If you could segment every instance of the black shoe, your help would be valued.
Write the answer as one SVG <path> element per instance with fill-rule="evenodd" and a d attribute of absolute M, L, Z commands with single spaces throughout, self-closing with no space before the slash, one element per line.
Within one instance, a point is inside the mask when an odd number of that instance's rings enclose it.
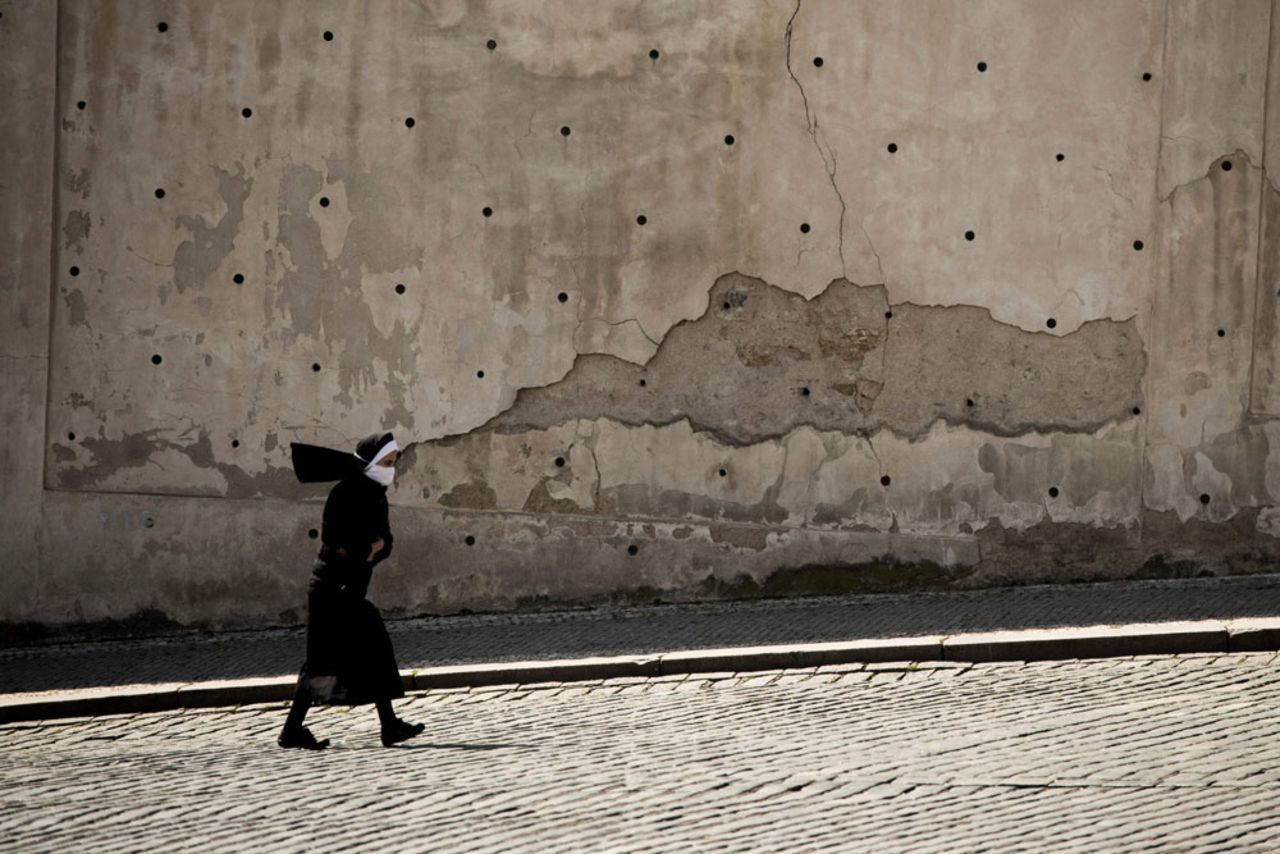
<path fill-rule="evenodd" d="M 300 748 L 312 750 L 321 750 L 327 748 L 330 743 L 328 739 L 317 741 L 313 735 L 307 728 L 299 726 L 295 729 L 287 728 L 283 730 L 277 740 L 278 745 L 283 748 Z"/>
<path fill-rule="evenodd" d="M 416 736 L 425 731 L 425 725 L 420 723 L 416 724 L 411 724 L 398 718 L 395 723 L 389 727 L 383 727 L 381 731 L 381 739 L 383 746 L 388 747 Z"/>

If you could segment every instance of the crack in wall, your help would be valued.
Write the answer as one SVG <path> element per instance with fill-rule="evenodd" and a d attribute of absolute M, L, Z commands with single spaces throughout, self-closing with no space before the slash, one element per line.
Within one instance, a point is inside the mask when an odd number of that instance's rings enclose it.
<path fill-rule="evenodd" d="M 800 11 L 802 0 L 797 0 L 795 9 L 787 23 L 785 34 L 786 54 L 786 65 L 788 73 L 801 95 L 805 110 L 806 128 L 822 160 L 824 169 L 839 202 L 841 210 L 838 235 L 842 277 L 847 278 L 848 273 L 844 248 L 844 224 L 847 211 L 847 206 L 836 181 L 837 164 L 834 152 L 818 135 L 818 121 L 815 113 L 811 111 L 805 90 L 792 69 L 791 60 L 792 37 L 794 22 Z"/>

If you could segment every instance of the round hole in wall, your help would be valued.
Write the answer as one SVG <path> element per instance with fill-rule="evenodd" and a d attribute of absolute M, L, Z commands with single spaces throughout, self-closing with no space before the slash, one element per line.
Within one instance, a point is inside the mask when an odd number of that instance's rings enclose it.
<path fill-rule="evenodd" d="M 644 388 L 647 384 L 647 382 L 645 378 L 640 378 L 639 381 L 639 385 Z"/>
<path fill-rule="evenodd" d="M 656 60 L 659 58 L 660 54 L 659 50 L 655 48 L 649 51 L 649 58 L 652 60 Z"/>
<path fill-rule="evenodd" d="M 1136 251 L 1140 251 L 1143 249 L 1144 245 L 1143 241 L 1139 240 L 1135 240 L 1133 243 L 1133 249 Z"/>
<path fill-rule="evenodd" d="M 567 302 L 569 298 L 567 292 L 560 292 L 557 297 L 558 301 L 562 303 Z"/>
<path fill-rule="evenodd" d="M 497 46 L 497 42 L 493 39 L 489 39 L 486 43 L 486 47 L 490 50 L 495 50 Z"/>
<path fill-rule="evenodd" d="M 817 56 L 813 58 L 813 63 L 815 67 L 822 67 L 824 64 L 824 60 L 822 56 Z"/>
<path fill-rule="evenodd" d="M 319 372 L 321 368 L 320 364 L 318 363 L 314 363 L 313 362 L 312 367 L 313 372 Z"/>
<path fill-rule="evenodd" d="M 152 364 L 157 365 L 162 364 L 162 356 L 158 354 L 153 354 L 151 359 Z"/>
<path fill-rule="evenodd" d="M 322 196 L 319 200 L 320 206 L 327 208 L 330 204 L 330 199 L 326 196 Z"/>
<path fill-rule="evenodd" d="M 1202 494 L 1199 496 L 1199 500 L 1202 505 L 1207 505 L 1210 501 L 1210 496 L 1207 494 Z"/>
<path fill-rule="evenodd" d="M 891 479 L 889 475 L 883 475 L 880 479 L 881 485 L 886 486 L 890 485 Z"/>
<path fill-rule="evenodd" d="M 811 228 L 810 224 L 806 222 L 800 225 L 800 229 L 801 233 L 806 233 L 806 234 L 810 232 Z"/>
<path fill-rule="evenodd" d="M 647 217 L 643 214 L 638 215 L 636 220 L 638 225 L 643 226 L 647 223 Z"/>
<path fill-rule="evenodd" d="M 723 309 L 727 311 L 731 309 L 731 305 L 729 301 L 725 301 L 724 303 L 723 301 Z"/>
<path fill-rule="evenodd" d="M 556 457 L 555 460 L 555 465 L 558 467 L 564 467 L 566 463 L 565 457 Z"/>
<path fill-rule="evenodd" d="M 157 30 L 162 33 L 169 31 L 167 22 L 162 21 L 157 23 Z"/>
<path fill-rule="evenodd" d="M 412 128 L 416 125 L 416 120 L 411 116 L 405 118 L 404 123 L 407 128 Z"/>
<path fill-rule="evenodd" d="M 896 153 L 898 147 L 896 143 L 891 142 L 887 146 L 887 151 L 890 153 Z"/>
<path fill-rule="evenodd" d="M 1218 337 L 1225 337 L 1226 333 L 1224 329 L 1219 328 L 1217 332 Z"/>
<path fill-rule="evenodd" d="M 476 542 L 476 538 L 472 535 L 467 535 L 464 540 L 465 544 L 469 546 L 473 546 Z"/>
<path fill-rule="evenodd" d="M 493 212 L 491 207 L 486 206 L 482 210 L 482 215 L 487 218 L 492 216 Z"/>
<path fill-rule="evenodd" d="M 811 395 L 811 389 L 808 387 L 802 387 L 801 392 L 802 396 L 806 396 L 807 397 Z"/>
<path fill-rule="evenodd" d="M 639 553 L 638 545 L 632 544 L 629 545 L 627 550 L 629 555 L 634 556 Z"/>
<path fill-rule="evenodd" d="M 401 295 L 405 293 L 406 289 L 405 285 L 402 283 L 397 283 L 395 286 L 395 292 Z"/>
<path fill-rule="evenodd" d="M 332 41 L 334 37 L 333 32 L 326 30 L 323 34 L 323 39 L 326 41 Z"/>
<path fill-rule="evenodd" d="M 78 110 L 85 110 L 87 106 L 86 100 L 79 100 L 76 105 Z"/>
<path fill-rule="evenodd" d="M 247 119 L 253 115 L 253 110 L 249 107 L 244 107 L 241 112 L 242 116 Z"/>
<path fill-rule="evenodd" d="M 987 69 L 987 64 L 984 60 L 977 63 L 977 70 L 980 72 L 985 72 Z"/>
<path fill-rule="evenodd" d="M 162 188 L 157 188 L 154 193 L 155 197 L 158 199 L 163 199 L 166 194 L 165 190 Z"/>
<path fill-rule="evenodd" d="M 1224 171 L 1230 171 L 1232 168 L 1232 162 L 1229 160 L 1224 160 L 1221 165 L 1221 169 Z"/>
<path fill-rule="evenodd" d="M 1055 486 L 1051 486 L 1048 491 L 1050 497 L 1057 497 L 1059 493 L 1059 489 Z"/>
<path fill-rule="evenodd" d="M 77 277 L 80 273 L 80 267 L 72 265 L 69 269 L 69 274 L 73 277 Z"/>
<path fill-rule="evenodd" d="M 484 378 L 485 374 L 486 373 L 482 370 L 478 370 L 476 374 L 477 378 Z"/>
<path fill-rule="evenodd" d="M 73 441 L 75 441 L 77 435 L 73 432 L 69 432 L 67 436 L 68 440 Z"/>
<path fill-rule="evenodd" d="M 1141 414 L 1141 407 L 1135 406 L 1132 410 L 1133 415 L 1137 416 Z"/>
<path fill-rule="evenodd" d="M 1059 154 L 1056 154 L 1055 159 L 1060 162 L 1065 160 L 1065 155 L 1061 153 L 1057 153 Z"/>
<path fill-rule="evenodd" d="M 728 146 L 734 145 L 735 141 L 735 137 L 732 135 L 726 135 L 724 138 L 724 143 Z"/>
<path fill-rule="evenodd" d="M 1152 78 L 1152 74 L 1149 72 L 1144 72 L 1142 75 L 1142 81 L 1150 81 Z"/>
<path fill-rule="evenodd" d="M 719 476 L 722 477 L 726 477 L 728 472 L 725 468 L 720 468 L 718 472 Z"/>
<path fill-rule="evenodd" d="M 1046 324 L 1048 328 L 1056 328 L 1056 319 L 1051 317 L 1047 319 Z"/>
<path fill-rule="evenodd" d="M 239 285 L 244 283 L 245 279 L 244 275 L 240 273 L 235 273 L 233 276 L 233 283 Z"/>
<path fill-rule="evenodd" d="M 885 313 L 885 317 L 886 319 L 890 319 L 894 316 L 892 310 L 887 310 Z"/>
<path fill-rule="evenodd" d="M 966 407 L 972 407 L 975 405 L 974 400 L 970 398 L 966 398 L 965 403 Z"/>
<path fill-rule="evenodd" d="M 241 445 L 238 439 L 234 440 L 233 440 L 231 444 L 233 448 L 237 448 Z"/>
<path fill-rule="evenodd" d="M 976 235 L 974 231 L 969 230 L 964 233 L 964 237 L 967 241 L 971 241 L 975 240 Z"/>
<path fill-rule="evenodd" d="M 319 532 L 317 529 L 313 528 L 308 531 L 308 537 L 312 539 L 317 539 L 319 536 Z"/>
<path fill-rule="evenodd" d="M 560 130 L 561 135 L 565 137 L 569 136 L 572 130 L 567 126 L 562 126 Z"/>

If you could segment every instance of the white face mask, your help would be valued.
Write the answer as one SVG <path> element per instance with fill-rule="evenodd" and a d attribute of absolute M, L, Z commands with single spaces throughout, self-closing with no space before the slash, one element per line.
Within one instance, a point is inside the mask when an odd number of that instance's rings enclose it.
<path fill-rule="evenodd" d="M 399 450 L 393 438 L 382 447 L 372 461 L 365 465 L 363 472 L 367 477 L 384 486 L 388 487 L 393 483 L 395 473 L 394 466 L 384 466 L 377 464 L 392 453 Z M 363 462 L 365 461 L 356 453 L 355 458 Z"/>
<path fill-rule="evenodd" d="M 395 470 L 394 466 L 384 466 L 375 464 L 368 468 L 364 473 L 368 477 L 382 485 L 389 487 L 394 480 Z"/>

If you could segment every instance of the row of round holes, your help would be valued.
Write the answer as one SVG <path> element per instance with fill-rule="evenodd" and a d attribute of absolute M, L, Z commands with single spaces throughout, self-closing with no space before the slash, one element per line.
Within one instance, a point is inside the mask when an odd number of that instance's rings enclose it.
<path fill-rule="evenodd" d="M 477 540 L 474 535 L 469 534 L 465 536 L 464 541 L 467 546 L 474 546 Z M 630 544 L 627 550 L 629 555 L 634 556 L 638 553 L 639 549 L 636 544 Z M 309 538 L 316 539 L 319 537 L 319 531 L 313 528 L 308 531 Z"/>
<path fill-rule="evenodd" d="M 1055 486 L 1049 488 L 1048 492 L 1051 497 L 1056 497 L 1060 494 L 1058 488 Z M 555 458 L 555 465 L 558 467 L 564 467 L 567 461 L 562 457 Z M 891 478 L 887 475 L 881 477 L 881 484 L 885 486 L 890 485 Z M 717 471 L 720 477 L 727 477 L 728 472 L 725 468 L 721 468 Z M 77 435 L 73 432 L 69 432 L 67 438 L 71 441 L 75 441 Z M 241 442 L 237 439 L 231 442 L 232 448 L 239 448 Z M 1201 495 L 1201 503 L 1208 503 L 1208 495 Z"/>
<path fill-rule="evenodd" d="M 327 42 L 333 42 L 334 32 L 327 30 L 322 33 L 322 38 Z M 242 116 L 247 119 L 252 117 L 253 113 L 252 108 L 247 106 L 241 109 Z M 414 117 L 405 117 L 404 124 L 409 128 L 415 127 L 416 121 Z M 491 51 L 497 49 L 497 41 L 490 38 L 486 43 L 486 47 Z M 724 141 L 726 145 L 731 146 L 735 143 L 735 136 L 726 134 Z M 157 24 L 158 31 L 164 33 L 168 31 L 168 24 L 162 21 Z M 571 128 L 563 125 L 560 129 L 561 136 L 568 137 L 571 133 Z M 656 48 L 649 51 L 650 58 L 654 60 L 659 59 L 660 53 Z M 88 103 L 82 100 L 76 103 L 79 110 L 84 110 Z M 322 200 L 322 206 L 326 202 Z"/>
<path fill-rule="evenodd" d="M 238 272 L 232 277 L 235 284 L 242 284 L 245 278 Z M 252 108 L 244 107 L 241 114 L 246 119 L 252 117 Z M 965 231 L 965 240 L 973 241 L 976 235 L 973 231 Z M 157 187 L 155 194 L 158 199 L 165 198 L 165 190 Z M 327 41 L 333 41 L 333 32 L 325 31 L 322 38 Z M 491 39 L 486 43 L 490 51 L 496 49 L 498 43 Z M 988 68 L 986 62 L 979 62 L 977 66 L 979 72 L 985 72 Z M 570 136 L 571 130 L 567 125 L 561 128 L 561 136 Z M 167 22 L 160 22 L 157 29 L 162 33 L 168 30 Z M 802 223 L 800 229 L 802 233 L 809 233 L 811 226 L 807 223 Z M 158 353 L 152 356 L 152 363 L 158 365 L 163 361 Z M 1232 167 L 1231 161 L 1224 161 L 1221 168 L 1225 171 L 1230 171 Z M 637 223 L 642 226 L 647 222 L 646 216 L 642 214 L 637 217 Z M 406 117 L 405 123 L 411 129 L 415 124 L 414 117 Z M 319 201 L 322 207 L 329 207 L 329 198 L 323 196 Z M 657 60 L 660 53 L 654 48 L 650 53 L 650 59 Z M 891 478 L 887 475 L 881 477 L 881 485 L 889 485 Z M 402 295 L 405 291 L 404 284 L 396 284 L 396 292 Z M 823 64 L 823 57 L 815 57 L 814 65 L 820 68 Z M 896 153 L 898 147 L 896 143 L 890 143 L 888 149 L 890 153 Z M 562 292 L 557 296 L 560 302 L 567 302 L 567 293 Z M 725 137 L 725 144 L 734 145 L 734 137 L 730 135 Z M 491 216 L 493 210 L 486 206 L 482 212 L 485 217 Z M 1208 494 L 1201 494 L 1200 500 L 1203 505 L 1209 502 Z M 1143 247 L 1142 241 L 1134 241 L 1134 249 L 1140 251 Z M 83 110 L 87 107 L 86 101 L 78 101 L 77 108 Z M 558 467 L 566 463 L 561 456 L 554 461 Z M 1052 497 L 1056 497 L 1058 490 L 1052 486 L 1049 491 Z M 72 266 L 71 276 L 78 276 L 78 267 Z M 1052 328 L 1057 324 L 1051 317 L 1046 324 Z M 810 389 L 806 387 L 801 390 L 804 396 L 810 396 Z M 474 545 L 474 537 L 467 536 L 467 545 Z M 635 554 L 638 548 L 632 544 L 628 553 Z M 1151 80 L 1150 73 L 1143 73 L 1143 81 Z M 727 471 L 723 468 L 718 471 L 721 477 L 727 476 Z M 1066 157 L 1060 153 L 1055 156 L 1058 161 L 1063 161 Z M 320 364 L 313 363 L 313 371 L 319 372 Z M 1225 330 L 1218 329 L 1219 338 L 1225 336 Z M 476 373 L 480 379 L 485 375 L 482 369 Z M 239 447 L 239 441 L 233 439 L 232 447 Z M 967 398 L 966 406 L 974 406 L 973 401 Z M 310 534 L 313 538 L 319 535 L 313 528 Z M 1140 408 L 1134 407 L 1134 415 L 1139 414 Z M 69 438 L 74 441 L 75 433 L 69 433 Z M 639 382 L 643 387 L 646 381 L 642 378 Z M 886 312 L 886 317 L 892 317 L 892 312 Z"/>
<path fill-rule="evenodd" d="M 975 231 L 969 230 L 963 235 L 968 242 L 976 239 Z M 811 231 L 811 225 L 805 222 L 800 224 L 800 231 L 806 234 Z M 1135 240 L 1133 244 L 1134 251 L 1141 251 L 1144 247 L 1142 240 Z M 232 280 L 237 284 L 242 284 L 244 280 L 243 274 L 236 273 Z M 647 217 L 642 214 L 637 217 L 637 223 L 643 227 L 647 222 Z M 319 199 L 321 207 L 329 207 L 330 201 L 327 196 Z M 165 190 L 157 187 L 155 194 L 158 199 L 165 198 Z M 1225 171 L 1231 171 L 1232 165 L 1229 160 L 1222 163 L 1221 168 Z M 1056 328 L 1056 319 L 1050 317 L 1045 324 L 1050 328 Z M 490 217 L 494 211 L 489 207 L 485 207 L 482 211 L 483 216 Z M 247 107 L 241 111 L 245 118 L 251 117 L 252 109 Z M 396 284 L 397 294 L 403 294 L 405 289 L 403 284 Z M 889 148 L 890 154 L 897 151 L 897 143 L 890 143 Z M 567 301 L 567 294 L 561 292 L 558 297 L 562 303 Z M 414 119 L 410 117 L 405 120 L 408 127 L 414 127 Z M 979 62 L 978 71 L 985 71 L 987 66 L 985 62 Z M 324 35 L 326 41 L 332 41 L 332 32 L 326 31 Z M 567 126 L 561 128 L 562 135 L 567 136 L 571 133 Z M 496 48 L 496 41 L 490 40 L 487 45 L 491 50 Z M 821 57 L 816 57 L 815 65 L 821 67 L 823 62 Z M 732 136 L 726 136 L 726 144 L 732 145 L 734 140 Z M 658 53 L 655 48 L 650 54 L 651 58 L 656 59 Z M 73 266 L 71 270 L 73 276 L 78 275 L 78 268 Z M 159 30 L 163 33 L 168 27 L 162 22 Z M 1143 80 L 1151 80 L 1151 75 L 1144 72 Z M 1225 330 L 1218 329 L 1219 337 L 1225 337 Z M 1056 158 L 1060 161 L 1065 159 L 1064 154 L 1057 154 Z M 82 110 L 86 103 L 82 101 L 77 104 Z M 152 363 L 159 364 L 159 357 L 155 356 Z M 319 365 L 313 365 L 313 370 L 319 371 Z M 886 312 L 886 316 L 891 318 L 891 313 Z M 482 378 L 482 371 L 477 374 Z M 808 395 L 808 388 L 803 392 Z"/>

